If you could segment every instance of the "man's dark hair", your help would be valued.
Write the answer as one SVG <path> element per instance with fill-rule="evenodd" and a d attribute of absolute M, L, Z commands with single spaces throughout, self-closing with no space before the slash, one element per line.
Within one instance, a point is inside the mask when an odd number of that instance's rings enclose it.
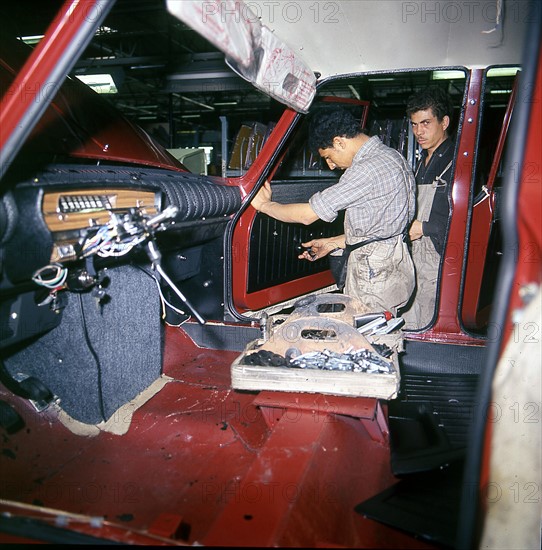
<path fill-rule="evenodd" d="M 406 112 L 409 117 L 418 111 L 432 109 L 433 113 L 437 118 L 440 123 L 445 116 L 449 116 L 451 121 L 453 117 L 453 105 L 450 97 L 442 88 L 434 86 L 432 87 L 426 88 L 422 91 L 409 97 L 407 104 Z"/>
<path fill-rule="evenodd" d="M 309 144 L 310 150 L 316 152 L 320 149 L 325 149 L 333 146 L 333 138 L 338 137 L 354 138 L 362 133 L 360 123 L 349 110 L 339 106 L 327 106 L 321 107 L 310 116 L 309 127 Z"/>

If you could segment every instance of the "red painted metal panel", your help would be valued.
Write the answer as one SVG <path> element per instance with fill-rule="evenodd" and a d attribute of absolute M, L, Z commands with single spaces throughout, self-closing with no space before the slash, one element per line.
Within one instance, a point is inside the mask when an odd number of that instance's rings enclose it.
<path fill-rule="evenodd" d="M 358 418 L 373 419 L 376 414 L 377 400 L 373 398 L 363 397 L 349 397 L 318 394 L 309 394 L 290 392 L 282 392 L 262 391 L 255 397 L 254 402 L 257 406 L 264 407 L 287 409 L 293 411 L 308 411 L 315 415 L 320 414 L 339 414 Z"/>
<path fill-rule="evenodd" d="M 503 121 L 501 132 L 500 132 L 494 157 L 489 175 L 488 176 L 487 187 L 490 193 L 493 189 L 504 149 L 505 144 L 516 100 L 517 93 L 518 77 L 516 77 L 509 99 Z"/>
<path fill-rule="evenodd" d="M 239 311 L 248 310 L 257 310 L 307 293 L 334 283 L 330 272 L 320 273 L 252 293 L 247 293 L 248 267 L 248 248 L 252 226 L 256 212 L 252 207 L 248 206 L 239 219 L 234 230 L 232 240 L 232 260 L 231 264 L 232 284 L 232 302 Z M 263 178 L 271 179 L 273 174 L 271 168 L 276 169 L 279 163 L 276 158 L 276 153 L 282 143 L 290 133 L 292 124 L 298 116 L 294 111 L 287 109 L 282 116 L 251 167 L 245 175 L 235 181 L 241 188 L 243 194 L 248 195 Z"/>
<path fill-rule="evenodd" d="M 99 96 L 78 81 L 64 80 L 64 73 L 57 80 L 52 80 L 55 68 L 71 48 L 81 40 L 80 32 L 89 17 L 96 18 L 94 11 L 100 9 L 98 0 L 86 0 L 82 2 L 66 2 L 42 40 L 30 54 L 23 67 L 23 60 L 27 53 L 24 47 L 13 38 L 14 44 L 8 41 L 10 37 L 4 37 L 2 70 L 0 77 L 2 84 L 9 88 L 2 98 L 0 105 L 0 142 L 2 161 L 11 163 L 12 139 L 29 124 L 35 126 L 25 145 L 17 143 L 17 148 L 24 147 L 22 153 L 35 159 L 36 155 L 67 155 L 82 158 L 142 164 L 179 170 L 185 169 L 166 150 L 157 144 L 141 129 L 133 125 Z M 37 105 L 47 105 L 53 90 L 63 84 L 39 120 L 27 118 Z"/>
<path fill-rule="evenodd" d="M 5 143 L 20 122 L 29 105 L 42 100 L 43 84 L 49 80 L 51 72 L 56 66 L 60 57 L 73 40 L 81 24 L 89 14 L 89 10 L 96 2 L 80 2 L 67 0 L 52 23 L 43 39 L 33 51 L 23 69 L 16 77 L 12 85 L 3 97 L 0 106 L 0 126 L 4 130 L 0 137 L 0 147 L 4 147 Z"/>
<path fill-rule="evenodd" d="M 60 423 L 53 410 L 37 415 L 30 404 L 0 388 L 0 397 L 15 407 L 25 420 L 26 429 L 5 436 L 0 460 L 2 497 L 34 508 L 16 510 L 8 505 L 1 507 L 6 512 L 47 516 L 52 523 L 61 515 L 78 514 L 68 525 L 74 531 L 130 544 L 192 544 L 296 546 L 331 546 L 409 548 L 429 547 L 413 538 L 360 516 L 354 509 L 355 505 L 393 484 L 387 443 L 373 440 L 358 419 L 349 414 L 371 416 L 376 400 L 324 397 L 290 395 L 292 404 L 305 402 L 306 409 L 288 409 L 273 429 L 269 429 L 253 393 L 232 391 L 229 369 L 234 353 L 198 348 L 181 329 L 166 327 L 164 371 L 173 380 L 135 412 L 127 431 L 123 436 L 102 432 L 92 437 L 77 436 Z M 268 391 L 257 400 L 270 404 Z M 317 412 L 310 410 L 310 400 L 318 406 Z M 120 413 L 115 421 L 127 421 Z"/>
<path fill-rule="evenodd" d="M 402 533 L 362 517 L 354 511 L 356 504 L 388 487 L 396 481 L 390 471 L 388 446 L 372 439 L 357 418 L 299 410 L 285 412 L 244 478 L 230 490 L 228 503 L 202 542 L 207 545 L 266 547 L 373 547 L 377 544 L 389 548 L 430 547 Z"/>
<path fill-rule="evenodd" d="M 329 271 L 319 273 L 252 293 L 247 293 L 248 269 L 248 244 L 250 240 L 250 233 L 256 212 L 250 207 L 243 213 L 234 231 L 232 243 L 233 248 L 232 279 L 233 303 L 240 310 L 257 310 L 301 295 L 334 284 L 334 279 Z M 294 111 L 287 109 L 282 116 L 254 163 L 245 176 L 236 180 L 246 194 L 250 193 L 254 188 L 256 184 L 265 178 L 271 180 L 274 171 L 280 163 L 273 159 L 282 142 L 288 135 L 294 122 L 298 116 Z M 367 121 L 370 102 L 354 99 L 331 97 L 323 97 L 322 100 L 328 102 L 337 102 L 357 105 L 363 107 L 361 126 L 364 127 Z"/>
<path fill-rule="evenodd" d="M 4 131 L 0 136 L 0 154 L 3 162 L 2 171 L 11 163 L 12 157 L 22 143 L 13 143 L 13 137 L 20 132 L 23 139 L 28 135 L 37 120 L 25 120 L 33 110 L 42 105 L 46 106 L 61 83 L 54 76 L 58 66 L 66 58 L 67 52 L 75 52 L 78 45 L 77 39 L 82 40 L 87 37 L 77 35 L 92 19 L 99 21 L 104 4 L 98 0 L 89 0 L 83 1 L 67 0 L 62 7 L 37 47 L 33 50 L 22 71 L 18 73 L 13 83 L 0 102 L 0 127 Z M 8 148 L 10 141 L 12 145 Z"/>
<path fill-rule="evenodd" d="M 517 226 L 519 246 L 517 252 L 516 269 L 510 295 L 505 326 L 495 328 L 500 332 L 494 337 L 500 340 L 501 361 L 510 338 L 521 338 L 524 343 L 533 342 L 538 345 L 539 326 L 535 326 L 537 336 L 533 338 L 532 328 L 536 324 L 531 320 L 525 324 L 514 322 L 514 313 L 523 309 L 526 304 L 523 293 L 527 285 L 534 284 L 538 287 L 542 282 L 542 174 L 540 162 L 540 152 L 542 148 L 542 44 L 539 44 L 537 73 L 534 89 L 524 91 L 524 96 L 531 104 L 529 124 L 525 141 L 525 153 L 522 166 L 514 166 L 508 167 L 520 181 L 517 208 Z M 493 420 L 486 417 L 483 451 L 480 469 L 479 487 L 480 491 L 479 500 L 482 508 L 481 513 L 485 514 L 488 506 L 487 491 L 491 479 L 490 462 L 492 452 Z"/>
<path fill-rule="evenodd" d="M 438 338 L 454 341 L 471 339 L 465 336 L 459 319 L 461 282 L 463 277 L 465 248 L 467 244 L 467 223 L 469 214 L 473 167 L 477 129 L 479 121 L 479 108 L 481 97 L 481 90 L 484 70 L 480 69 L 472 69 L 469 80 L 467 102 L 465 109 L 459 144 L 452 190 L 452 215 L 440 282 L 440 298 L 438 306 L 438 315 L 435 325 L 424 334 L 424 339 Z"/>
<path fill-rule="evenodd" d="M 488 308 L 480 313 L 479 308 L 479 303 L 482 286 L 485 265 L 488 258 L 488 248 L 494 213 L 495 203 L 494 186 L 497 173 L 500 164 L 517 94 L 517 77 L 509 99 L 491 168 L 486 184 L 486 195 L 483 199 L 473 206 L 468 245 L 468 256 L 464 282 L 464 288 L 462 302 L 462 321 L 467 329 L 476 329 L 484 327 L 487 323 L 489 314 Z"/>
<path fill-rule="evenodd" d="M 541 284 L 542 280 L 542 174 L 540 150 L 542 152 L 542 47 L 539 53 L 537 79 L 532 95 L 527 91 L 532 108 L 526 142 L 524 161 L 522 167 L 516 166 L 510 167 L 520 179 L 520 190 L 518 200 L 518 225 L 519 247 L 517 254 L 517 269 L 512 292 L 508 318 L 510 322 L 505 329 L 504 345 L 512 333 L 512 314 L 514 310 L 523 308 L 525 304 L 522 297 L 522 287 L 530 283 Z M 514 336 L 527 338 L 529 334 L 520 335 Z"/>
<path fill-rule="evenodd" d="M 264 546 L 275 546 L 280 536 L 287 517 L 300 488 L 300 482 L 303 478 L 312 458 L 312 453 L 307 451 L 318 444 L 326 427 L 323 416 L 316 419 L 308 412 L 300 412 L 295 418 L 284 415 L 274 430 L 264 450 L 260 452 L 247 474 L 229 492 L 229 502 L 203 541 L 205 545 Z"/>

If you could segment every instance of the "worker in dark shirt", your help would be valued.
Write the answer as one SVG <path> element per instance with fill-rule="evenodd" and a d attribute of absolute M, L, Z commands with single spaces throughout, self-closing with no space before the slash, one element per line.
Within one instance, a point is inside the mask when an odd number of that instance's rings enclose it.
<path fill-rule="evenodd" d="M 449 191 L 453 173 L 454 144 L 449 135 L 449 131 L 453 109 L 449 96 L 441 89 L 436 87 L 426 89 L 409 99 L 407 106 L 407 114 L 410 118 L 413 132 L 421 150 L 415 173 L 417 188 L 417 209 L 416 216 L 410 227 L 409 234 L 412 245 L 412 255 L 416 271 L 416 288 L 414 296 L 408 309 L 402 313 L 408 329 L 420 329 L 430 324 L 435 312 L 437 284 L 441 257 L 444 251 L 450 207 Z"/>

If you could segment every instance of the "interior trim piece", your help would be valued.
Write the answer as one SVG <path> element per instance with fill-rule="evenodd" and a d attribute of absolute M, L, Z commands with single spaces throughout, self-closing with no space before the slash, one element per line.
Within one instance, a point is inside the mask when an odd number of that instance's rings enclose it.
<path fill-rule="evenodd" d="M 143 208 L 149 214 L 157 213 L 156 204 L 156 192 L 150 191 L 109 188 L 111 189 L 87 189 L 79 191 L 46 192 L 43 197 L 42 210 L 44 220 L 48 228 L 53 232 L 77 230 L 108 222 L 111 211 L 127 211 L 131 208 Z"/>

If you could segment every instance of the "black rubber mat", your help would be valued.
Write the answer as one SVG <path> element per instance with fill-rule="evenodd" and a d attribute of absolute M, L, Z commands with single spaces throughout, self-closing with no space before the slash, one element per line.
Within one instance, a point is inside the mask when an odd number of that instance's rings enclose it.
<path fill-rule="evenodd" d="M 407 340 L 405 344 L 405 352 L 400 355 L 401 371 L 407 373 L 420 373 L 424 374 L 435 373 L 468 374 L 479 374 L 484 365 L 486 349 L 481 341 L 479 346 L 450 344 Z"/>
<path fill-rule="evenodd" d="M 450 373 L 438 374 L 434 373 L 427 375 L 402 373 L 400 394 L 396 402 L 390 402 L 390 414 L 399 403 L 422 402 L 430 404 L 435 421 L 444 431 L 452 447 L 457 448 L 466 446 L 469 427 L 476 411 L 476 395 L 478 376 L 474 374 L 454 374 Z"/>
<path fill-rule="evenodd" d="M 394 475 L 398 476 L 434 470 L 447 466 L 452 461 L 463 458 L 465 448 L 452 445 L 442 425 L 438 425 L 438 418 L 429 402 L 395 402 L 389 409 L 388 413 L 390 440 L 390 454 L 391 468 Z"/>
<path fill-rule="evenodd" d="M 401 479 L 395 485 L 356 506 L 355 510 L 365 516 L 445 547 L 454 547 L 457 529 L 462 488 L 463 462 L 470 426 L 476 412 L 478 374 L 484 366 L 485 348 L 409 341 L 406 345 L 406 352 L 400 358 L 401 384 L 398 397 L 388 403 L 391 463 L 392 471 Z"/>
<path fill-rule="evenodd" d="M 462 462 L 457 462 L 442 470 L 438 470 L 428 473 L 409 476 L 383 492 L 361 503 L 355 507 L 356 512 L 364 516 L 381 522 L 442 546 L 453 548 L 455 544 L 459 513 L 459 507 L 461 496 L 463 467 Z"/>
<path fill-rule="evenodd" d="M 475 413 L 478 373 L 483 362 L 484 348 L 410 341 L 406 343 L 406 353 L 400 357 L 401 381 L 400 391 L 397 399 L 390 401 L 388 407 L 390 427 L 390 440 L 392 469 L 395 475 L 401 475 L 426 471 L 442 467 L 463 456 L 463 450 L 466 446 L 470 426 Z"/>

